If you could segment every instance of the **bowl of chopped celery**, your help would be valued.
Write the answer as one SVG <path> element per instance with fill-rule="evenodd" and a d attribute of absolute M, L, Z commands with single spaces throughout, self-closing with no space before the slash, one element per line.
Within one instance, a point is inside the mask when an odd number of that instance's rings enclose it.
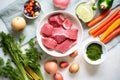
<path fill-rule="evenodd" d="M 106 47 L 102 42 L 95 40 L 97 41 L 91 40 L 93 41 L 88 41 L 90 42 L 86 43 L 84 50 L 85 48 L 84 53 L 84 57 L 85 61 L 89 63 L 89 64 L 96 65 L 100 64 L 101 63 L 105 60 L 107 52 Z"/>

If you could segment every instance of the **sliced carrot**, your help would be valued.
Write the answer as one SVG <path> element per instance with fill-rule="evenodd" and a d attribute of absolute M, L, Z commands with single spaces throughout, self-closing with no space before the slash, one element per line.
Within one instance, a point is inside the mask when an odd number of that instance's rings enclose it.
<path fill-rule="evenodd" d="M 120 19 L 120 14 L 116 15 L 118 16 L 114 16 L 116 17 L 114 18 L 107 24 L 95 33 L 94 32 L 93 36 L 96 37 L 102 33 L 106 30 L 107 30 L 107 29 L 113 22 L 114 24 L 114 20 L 115 22 L 119 17 Z"/>
<path fill-rule="evenodd" d="M 102 42 L 105 44 L 107 43 L 120 34 L 120 25 L 118 28 L 114 30 L 111 34 L 106 37 Z"/>
<path fill-rule="evenodd" d="M 93 26 L 103 19 L 104 18 L 110 13 L 111 9 L 110 9 L 103 11 L 100 15 L 89 22 L 87 24 L 88 27 L 92 27 Z"/>
<path fill-rule="evenodd" d="M 110 21 L 120 12 L 120 9 L 115 10 L 106 20 L 105 20 L 97 26 L 89 31 L 89 34 L 94 34 L 95 33 L 108 23 Z"/>
<path fill-rule="evenodd" d="M 120 18 L 116 20 L 105 32 L 101 35 L 100 40 L 102 41 L 113 31 L 120 25 Z"/>

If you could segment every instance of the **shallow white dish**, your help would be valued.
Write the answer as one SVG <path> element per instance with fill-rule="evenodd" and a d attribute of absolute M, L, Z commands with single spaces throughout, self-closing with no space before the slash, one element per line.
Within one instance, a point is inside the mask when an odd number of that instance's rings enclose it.
<path fill-rule="evenodd" d="M 105 59 L 107 54 L 107 50 L 105 45 L 101 42 L 96 40 L 93 40 L 89 41 L 89 42 L 85 44 L 84 52 L 83 56 L 86 62 L 93 65 L 97 65 L 102 63 Z M 102 46 L 102 50 L 103 54 L 101 54 L 101 58 L 95 61 L 92 60 L 88 58 L 86 53 L 87 47 L 91 44 L 93 43 L 96 43 Z"/>
<path fill-rule="evenodd" d="M 40 11 L 41 11 L 41 6 L 39 2 L 35 0 L 34 1 L 30 1 L 30 0 L 27 1 L 24 3 L 24 10 L 23 13 L 25 17 L 29 19 L 34 19 L 37 18 L 40 15 Z M 31 14 L 31 11 L 34 12 L 34 17 L 33 14 Z M 29 8 L 32 8 L 30 12 L 27 11 L 30 10 Z M 26 10 L 26 7 L 28 8 L 28 10 Z M 30 5 L 30 4 L 32 4 Z M 33 3 L 32 3 L 33 2 Z M 32 6 L 31 6 L 32 5 Z M 35 7 L 35 8 L 34 8 Z"/>
<path fill-rule="evenodd" d="M 59 57 L 61 57 L 66 56 L 70 54 L 74 51 L 78 49 L 81 45 L 83 34 L 83 30 L 82 26 L 80 22 L 76 17 L 69 13 L 65 11 L 56 11 L 52 12 L 45 16 L 39 23 L 37 27 L 37 39 L 38 43 L 43 50 L 48 54 L 52 56 Z M 73 26 L 78 27 L 78 35 L 77 44 L 75 45 L 66 52 L 64 54 L 54 50 L 50 50 L 46 48 L 43 44 L 41 39 L 42 37 L 42 35 L 40 33 L 41 28 L 44 24 L 44 23 L 48 22 L 48 17 L 55 14 L 59 14 L 58 13 L 64 14 L 62 15 L 68 18 L 73 22 Z"/>

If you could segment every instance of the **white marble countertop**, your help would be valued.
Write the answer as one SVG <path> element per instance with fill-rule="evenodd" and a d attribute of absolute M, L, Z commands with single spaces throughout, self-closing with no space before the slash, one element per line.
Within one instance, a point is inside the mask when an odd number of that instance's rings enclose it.
<path fill-rule="evenodd" d="M 120 47 L 120 43 L 115 46 L 115 47 L 108 51 L 108 54 L 106 59 L 102 64 L 95 66 L 89 64 L 85 62 L 82 56 L 82 54 L 83 53 L 79 52 L 80 54 L 76 57 L 78 58 L 72 59 L 68 58 L 70 57 L 57 58 L 47 55 L 47 54 L 42 57 L 45 57 L 45 60 L 42 60 L 41 63 L 42 66 L 41 67 L 45 80 L 53 80 L 53 76 L 48 74 L 44 71 L 44 67 L 43 65 L 46 60 L 51 59 L 55 59 L 59 61 L 64 60 L 69 61 L 70 63 L 70 64 L 74 62 L 78 62 L 76 63 L 80 64 L 80 69 L 78 73 L 74 74 L 70 74 L 68 68 L 67 68 L 64 70 L 59 69 L 58 72 L 59 72 L 63 75 L 64 79 L 65 80 L 120 80 L 120 53 L 119 51 Z M 16 0 L 1 0 L 0 3 L 0 10 L 6 7 L 6 6 Z M 0 18 L 0 31 L 4 31 L 8 32 L 4 24 Z M 4 56 L 1 49 L 0 50 L 0 56 L 4 57 Z M 1 80 L 2 80 L 4 79 L 0 79 Z"/>

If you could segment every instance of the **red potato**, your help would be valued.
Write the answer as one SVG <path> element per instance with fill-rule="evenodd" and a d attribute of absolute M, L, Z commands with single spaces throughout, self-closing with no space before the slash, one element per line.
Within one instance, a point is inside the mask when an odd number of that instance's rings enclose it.
<path fill-rule="evenodd" d="M 65 68 L 69 66 L 69 63 L 65 61 L 60 62 L 60 66 L 59 64 L 60 68 Z"/>
<path fill-rule="evenodd" d="M 54 76 L 54 80 L 64 80 L 62 74 L 60 73 L 55 73 Z"/>

